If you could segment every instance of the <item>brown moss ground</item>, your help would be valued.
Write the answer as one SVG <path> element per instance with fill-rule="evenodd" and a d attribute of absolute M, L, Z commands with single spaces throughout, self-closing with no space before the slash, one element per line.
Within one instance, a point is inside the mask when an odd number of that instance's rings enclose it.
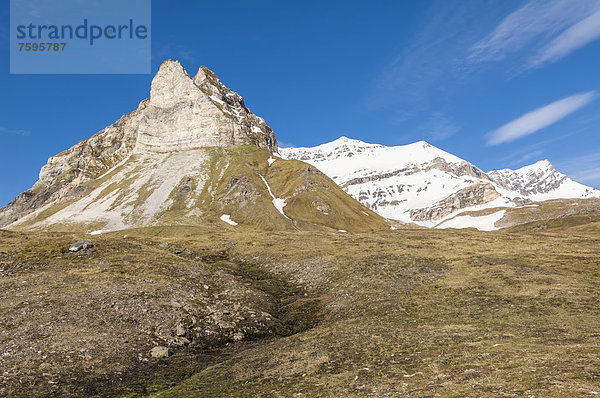
<path fill-rule="evenodd" d="M 83 388 L 67 376 L 75 374 L 88 383 L 79 396 L 144 396 L 157 391 L 158 397 L 418 396 L 478 397 L 482 396 L 537 397 L 589 396 L 600 389 L 600 249 L 597 232 L 581 232 L 577 234 L 412 230 L 350 234 L 318 232 L 258 232 L 245 229 L 226 230 L 208 225 L 204 227 L 161 227 L 133 230 L 96 237 L 97 246 L 91 255 L 71 256 L 62 251 L 77 236 L 0 233 L 0 261 L 8 271 L 0 278 L 2 291 L 0 352 L 19 352 L 11 348 L 16 340 L 20 342 L 19 372 L 26 372 L 29 391 L 68 391 L 75 386 Z M 202 305 L 213 305 L 224 297 L 237 302 L 270 311 L 276 323 L 261 336 L 236 343 L 219 342 L 213 349 L 174 346 L 175 355 L 165 360 L 138 361 L 137 352 L 151 348 L 155 341 L 130 338 L 128 344 L 114 337 L 158 325 L 169 325 L 172 308 L 147 315 L 130 310 L 138 305 L 158 308 L 178 296 L 181 302 L 194 286 L 208 283 L 217 295 L 202 297 Z M 102 377 L 84 379 L 85 363 L 68 354 L 80 345 L 80 338 L 97 345 L 94 374 Z M 57 377 L 39 362 L 37 345 L 60 340 L 51 366 L 64 366 L 64 375 Z M 84 312 L 62 310 L 69 297 L 80 299 Z M 123 308 L 121 316 L 104 315 L 107 301 Z M 12 369 L 0 388 L 15 388 Z M 101 349 L 108 339 L 118 349 L 119 355 Z M 90 311 L 97 311 L 105 320 L 103 326 L 96 323 Z M 103 291 L 109 292 L 111 300 L 92 301 Z M 133 328 L 121 321 L 123 313 L 135 321 Z M 56 333 L 61 327 L 74 329 L 76 333 Z M 139 296 L 139 292 L 148 290 L 155 285 L 154 293 Z M 37 315 L 48 311 L 46 321 Z M 170 242 L 166 248 L 158 246 L 160 242 Z M 2 357 L 3 365 L 12 357 Z"/>

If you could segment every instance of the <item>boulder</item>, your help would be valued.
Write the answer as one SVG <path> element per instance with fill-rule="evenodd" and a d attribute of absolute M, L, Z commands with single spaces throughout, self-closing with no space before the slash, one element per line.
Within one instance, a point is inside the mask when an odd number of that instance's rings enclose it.
<path fill-rule="evenodd" d="M 77 252 L 82 250 L 86 250 L 93 247 L 93 244 L 91 240 L 86 239 L 75 242 L 71 245 L 69 249 L 70 252 Z"/>
<path fill-rule="evenodd" d="M 166 358 L 172 355 L 173 353 L 167 347 L 161 346 L 156 346 L 150 351 L 150 355 L 154 358 Z"/>

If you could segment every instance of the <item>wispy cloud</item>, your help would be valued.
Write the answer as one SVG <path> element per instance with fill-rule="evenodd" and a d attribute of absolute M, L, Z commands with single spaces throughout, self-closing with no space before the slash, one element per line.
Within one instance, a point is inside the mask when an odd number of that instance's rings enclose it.
<path fill-rule="evenodd" d="M 526 60 L 523 69 L 533 68 L 549 62 L 554 62 L 600 37 L 600 2 L 596 0 L 531 0 L 504 18 L 494 30 L 472 47 L 468 58 L 472 62 L 500 61 L 511 55 L 523 53 Z"/>
<path fill-rule="evenodd" d="M 580 132 L 577 130 L 569 130 L 568 133 L 537 141 L 536 142 L 523 147 L 515 148 L 511 148 L 509 153 L 501 158 L 503 164 L 507 164 L 511 167 L 523 165 L 527 163 L 531 163 L 540 159 L 543 157 L 549 144 L 563 141 Z"/>
<path fill-rule="evenodd" d="M 491 132 L 486 135 L 488 145 L 498 145 L 504 143 L 511 142 L 515 140 L 534 133 L 557 122 L 591 102 L 596 96 L 595 90 L 584 93 L 576 94 L 531 111 L 520 117 Z"/>
<path fill-rule="evenodd" d="M 591 185 L 597 188 L 600 188 L 600 152 L 596 152 L 556 161 L 557 169 L 566 174 L 573 179 L 581 183 Z"/>
<path fill-rule="evenodd" d="M 411 118 L 415 109 L 429 107 L 432 101 L 445 96 L 450 82 L 458 81 L 459 67 L 467 49 L 472 43 L 472 33 L 478 23 L 474 17 L 480 6 L 475 2 L 465 0 L 460 2 L 434 1 L 428 9 L 423 21 L 412 35 L 402 39 L 396 52 L 382 70 L 374 84 L 373 92 L 368 101 L 372 108 L 393 108 L 397 118 L 401 121 Z"/>
<path fill-rule="evenodd" d="M 546 46 L 540 51 L 538 55 L 531 59 L 528 66 L 533 67 L 550 62 L 554 62 L 566 56 L 576 50 L 599 38 L 600 38 L 600 9 L 593 14 L 574 25 L 555 38 Z"/>
<path fill-rule="evenodd" d="M 461 128 L 447 115 L 441 112 L 434 112 L 431 116 L 425 123 L 419 126 L 427 140 L 434 142 L 441 141 L 450 137 L 457 133 Z"/>
<path fill-rule="evenodd" d="M 600 167 L 595 167 L 597 168 L 586 169 L 574 174 L 573 177 L 576 180 L 580 182 L 590 184 L 599 187 L 600 185 Z"/>
<path fill-rule="evenodd" d="M 520 156 L 509 162 L 509 166 L 513 167 L 516 166 L 520 166 L 530 162 L 534 162 L 541 159 L 545 151 L 541 150 L 536 150 L 534 151 L 525 153 Z"/>
<path fill-rule="evenodd" d="M 19 135 L 24 136 L 28 136 L 31 134 L 30 131 L 26 130 L 14 129 L 10 129 L 2 127 L 0 127 L 0 134 Z"/>

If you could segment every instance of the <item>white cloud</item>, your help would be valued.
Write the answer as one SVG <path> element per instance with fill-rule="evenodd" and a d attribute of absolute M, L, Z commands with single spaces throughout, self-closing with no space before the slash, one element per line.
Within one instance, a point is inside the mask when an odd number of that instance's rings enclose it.
<path fill-rule="evenodd" d="M 393 108 L 396 116 L 402 121 L 414 116 L 414 111 L 429 107 L 432 101 L 444 96 L 449 84 L 457 81 L 458 69 L 472 40 L 473 23 L 469 20 L 483 8 L 479 5 L 473 6 L 473 2 L 450 2 L 441 0 L 432 2 L 421 22 L 417 25 L 415 31 L 401 41 L 402 45 L 396 51 L 389 64 L 385 65 L 374 83 L 373 92 L 368 99 L 368 105 L 375 108 Z"/>
<path fill-rule="evenodd" d="M 550 42 L 546 47 L 541 50 L 539 54 L 530 61 L 529 66 L 532 67 L 548 62 L 554 62 L 566 56 L 576 50 L 599 38 L 600 38 L 600 10 L 572 26 Z"/>
<path fill-rule="evenodd" d="M 592 184 L 596 186 L 600 185 L 600 167 L 596 167 L 598 168 L 587 169 L 575 174 L 573 178 L 583 183 L 587 183 Z"/>
<path fill-rule="evenodd" d="M 472 47 L 469 56 L 470 62 L 501 61 L 509 55 L 525 51 L 524 57 L 529 60 L 525 63 L 525 68 L 533 68 L 548 62 L 554 62 L 566 56 L 577 49 L 600 37 L 600 0 L 530 0 L 524 5 L 504 18 L 494 30 Z"/>
<path fill-rule="evenodd" d="M 520 138 L 534 133 L 557 122 L 586 105 L 594 99 L 596 94 L 595 91 L 591 91 L 570 96 L 534 110 L 487 134 L 487 145 L 496 145 L 513 141 Z"/>
<path fill-rule="evenodd" d="M 568 133 L 537 141 L 531 144 L 517 148 L 512 148 L 508 154 L 501 159 L 503 163 L 508 163 L 509 166 L 513 167 L 529 163 L 533 160 L 538 160 L 544 157 L 546 149 L 549 144 L 563 141 L 579 132 L 579 131 L 570 129 Z"/>
<path fill-rule="evenodd" d="M 30 134 L 30 132 L 26 130 L 9 129 L 7 128 L 0 127 L 0 133 L 8 134 L 12 135 L 16 135 L 29 136 Z"/>

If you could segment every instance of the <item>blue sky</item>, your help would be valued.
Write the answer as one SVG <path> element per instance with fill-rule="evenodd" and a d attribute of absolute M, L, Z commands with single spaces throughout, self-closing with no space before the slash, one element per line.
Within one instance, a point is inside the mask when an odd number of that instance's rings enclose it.
<path fill-rule="evenodd" d="M 273 127 L 280 142 L 287 146 L 313 146 L 343 136 L 390 145 L 401 145 L 424 139 L 487 170 L 506 167 L 515 168 L 547 158 L 559 169 L 579 181 L 600 188 L 600 0 L 488 1 L 484 0 L 402 1 L 313 1 L 205 2 L 152 0 L 152 69 L 154 73 L 164 58 L 179 59 L 191 75 L 203 64 L 215 71 L 228 86 L 245 97 L 247 105 Z M 149 93 L 152 75 L 9 75 L 9 11 L 7 1 L 0 10 L 0 88 L 0 207 L 31 186 L 47 158 L 68 148 L 117 120 L 123 114 L 133 110 Z"/>

